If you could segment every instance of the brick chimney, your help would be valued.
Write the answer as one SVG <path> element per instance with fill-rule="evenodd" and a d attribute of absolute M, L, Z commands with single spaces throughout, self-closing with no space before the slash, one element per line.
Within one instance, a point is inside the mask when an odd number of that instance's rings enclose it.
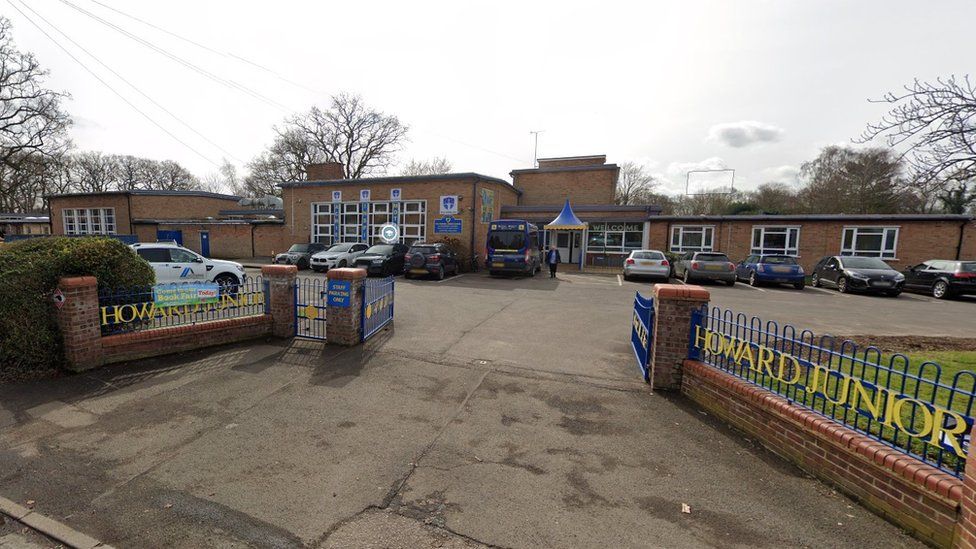
<path fill-rule="evenodd" d="M 342 163 L 336 162 L 326 162 L 324 163 L 309 164 L 306 169 L 307 180 L 312 181 L 317 181 L 345 179 L 344 167 Z"/>

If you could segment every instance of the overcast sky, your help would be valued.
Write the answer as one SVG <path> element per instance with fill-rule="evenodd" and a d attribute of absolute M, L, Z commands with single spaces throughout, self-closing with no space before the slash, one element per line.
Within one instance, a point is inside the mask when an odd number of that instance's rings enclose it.
<path fill-rule="evenodd" d="M 457 171 L 473 171 L 508 179 L 510 169 L 532 167 L 532 130 L 544 130 L 539 139 L 539 157 L 606 154 L 610 162 L 639 161 L 661 177 L 667 191 L 684 192 L 687 169 L 734 167 L 737 187 L 748 188 L 769 180 L 795 181 L 796 168 L 825 145 L 847 142 L 886 109 L 866 102 L 913 80 L 970 72 L 976 58 L 972 39 L 975 2 L 842 1 L 502 2 L 387 2 L 207 1 L 125 2 L 114 0 L 28 0 L 33 9 L 204 137 L 175 121 L 22 6 L 18 0 L 11 0 L 123 95 L 201 154 L 194 153 L 138 114 L 5 3 L 3 13 L 14 22 L 14 37 L 21 49 L 32 51 L 51 72 L 49 85 L 73 94 L 66 106 L 76 122 L 71 133 L 78 148 L 177 160 L 202 177 L 225 157 L 241 167 L 273 139 L 271 128 L 290 113 L 326 103 L 329 95 L 343 90 L 361 94 L 370 105 L 397 116 L 412 128 L 401 159 L 446 156 Z M 202 70 L 191 69 L 74 10 L 69 3 L 109 21 Z M 215 50 L 201 49 L 104 7 L 120 10 Z M 231 87 L 240 84 L 265 100 Z"/>

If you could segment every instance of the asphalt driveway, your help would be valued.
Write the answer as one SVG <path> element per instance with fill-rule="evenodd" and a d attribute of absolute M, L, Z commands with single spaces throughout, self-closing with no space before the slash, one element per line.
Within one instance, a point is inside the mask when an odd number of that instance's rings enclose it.
<path fill-rule="evenodd" d="M 232 547 L 474 547 L 483 544 L 506 547 L 644 547 L 759 546 L 902 547 L 919 545 L 892 526 L 682 402 L 651 392 L 638 378 L 628 343 L 633 286 L 611 277 L 566 275 L 554 282 L 544 278 L 512 280 L 470 275 L 444 281 L 398 281 L 395 326 L 360 348 L 340 349 L 305 340 L 256 342 L 106 368 L 83 375 L 0 388 L 0 494 L 16 501 L 35 500 L 36 509 L 115 546 Z"/>

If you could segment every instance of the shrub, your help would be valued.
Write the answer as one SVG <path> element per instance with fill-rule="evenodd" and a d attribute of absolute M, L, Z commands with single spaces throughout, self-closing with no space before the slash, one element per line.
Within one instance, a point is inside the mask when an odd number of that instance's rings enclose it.
<path fill-rule="evenodd" d="M 61 277 L 90 275 L 97 277 L 100 291 L 151 285 L 154 281 L 154 274 L 151 267 L 122 242 L 109 238 L 88 237 L 78 238 L 53 237 L 31 239 L 8 244 L 0 249 L 0 379 L 34 377 L 56 368 L 63 362 L 62 338 L 57 325 L 51 296 Z"/>
<path fill-rule="evenodd" d="M 440 237 L 427 241 L 434 243 L 443 243 L 454 252 L 457 258 L 460 272 L 467 272 L 471 270 L 471 253 L 459 238 L 451 237 Z"/>

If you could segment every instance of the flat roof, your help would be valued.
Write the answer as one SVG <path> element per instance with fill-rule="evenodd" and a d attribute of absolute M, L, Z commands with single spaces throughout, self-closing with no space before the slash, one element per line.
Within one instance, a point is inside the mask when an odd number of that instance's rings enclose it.
<path fill-rule="evenodd" d="M 10 222 L 33 223 L 49 223 L 49 216 L 45 213 L 24 213 L 4 212 L 0 212 L 0 222 Z"/>
<path fill-rule="evenodd" d="M 217 198 L 237 201 L 242 198 L 238 196 L 211 192 L 199 190 L 129 190 L 127 191 L 119 190 L 117 191 L 107 191 L 91 193 L 68 193 L 49 195 L 45 195 L 45 198 L 80 197 L 87 196 L 122 195 L 144 196 L 193 196 L 200 197 Z"/>
<path fill-rule="evenodd" d="M 345 185 L 356 184 L 387 183 L 418 183 L 459 179 L 467 179 L 491 182 L 502 185 L 521 195 L 521 191 L 505 180 L 472 172 L 410 176 L 388 176 L 351 179 L 343 179 L 287 182 L 276 185 L 282 188 L 290 188 Z"/>
<path fill-rule="evenodd" d="M 619 165 L 611 163 L 612 164 L 589 165 L 558 167 L 546 167 L 519 169 L 511 170 L 510 175 L 526 173 L 555 172 L 592 171 L 611 169 L 619 169 Z"/>
<path fill-rule="evenodd" d="M 218 211 L 218 215 L 284 215 L 284 209 L 227 209 Z"/>
<path fill-rule="evenodd" d="M 748 214 L 744 215 L 661 215 L 655 216 L 650 220 L 679 221 L 799 221 L 803 220 L 816 221 L 892 221 L 896 220 L 909 221 L 966 221 L 974 219 L 973 215 L 965 214 L 768 214 Z"/>
<path fill-rule="evenodd" d="M 219 219 L 215 218 L 207 219 L 144 219 L 132 219 L 131 224 L 151 224 L 174 225 L 240 225 L 263 224 L 284 224 L 283 220 L 279 218 L 255 219 Z"/>
<path fill-rule="evenodd" d="M 614 205 L 599 204 L 595 205 L 571 205 L 573 212 L 661 212 L 660 206 L 654 205 Z M 502 212 L 523 213 L 551 212 L 553 211 L 558 212 L 562 210 L 563 205 L 502 205 Z"/>

